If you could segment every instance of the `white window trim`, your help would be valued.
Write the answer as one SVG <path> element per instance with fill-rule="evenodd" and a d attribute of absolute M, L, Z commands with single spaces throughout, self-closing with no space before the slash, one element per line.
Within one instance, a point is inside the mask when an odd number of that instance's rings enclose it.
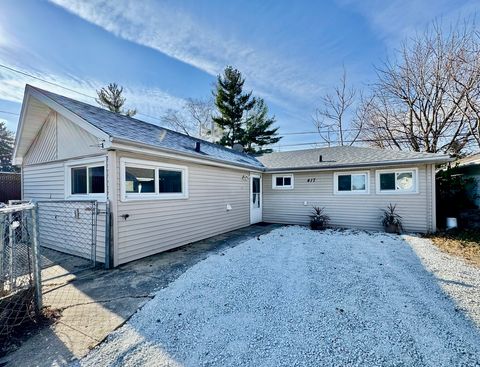
<path fill-rule="evenodd" d="M 141 160 L 128 158 L 120 158 L 120 179 L 121 201 L 150 200 L 163 200 L 188 199 L 188 167 L 184 166 L 164 163 L 145 160 Z M 126 193 L 125 176 L 127 166 L 138 168 L 155 169 L 155 193 Z M 182 193 L 159 193 L 159 177 L 158 170 L 165 170 L 178 171 L 182 173 Z"/>
<path fill-rule="evenodd" d="M 69 161 L 65 162 L 64 166 L 65 170 L 65 186 L 64 191 L 66 200 L 91 200 L 106 201 L 107 197 L 107 176 L 106 157 L 97 158 L 92 158 Z M 104 183 L 105 193 L 83 194 L 72 194 L 71 179 L 71 169 L 79 167 L 87 167 L 87 169 L 93 167 L 97 167 L 102 165 L 104 168 Z M 88 184 L 88 174 L 87 176 L 87 186 Z"/>
<path fill-rule="evenodd" d="M 294 189 L 294 175 L 292 174 L 273 174 L 272 177 L 272 189 L 279 190 L 290 190 Z M 276 178 L 278 177 L 289 177 L 291 180 L 291 184 L 287 186 L 277 186 L 276 183 Z"/>
<path fill-rule="evenodd" d="M 387 169 L 381 170 L 376 170 L 376 193 L 382 195 L 404 195 L 419 194 L 419 185 L 418 168 L 414 167 L 414 168 Z M 413 176 L 414 182 L 413 189 L 409 191 L 405 190 L 396 190 L 398 189 L 390 190 L 381 190 L 380 185 L 380 174 L 387 173 L 395 173 L 395 181 L 397 173 L 405 173 L 407 172 L 413 172 Z"/>
<path fill-rule="evenodd" d="M 337 195 L 361 195 L 370 194 L 370 172 L 368 171 L 340 171 L 334 173 L 334 194 Z M 365 190 L 360 190 L 340 191 L 338 189 L 338 176 L 342 176 L 343 175 L 364 175 L 365 177 Z"/>

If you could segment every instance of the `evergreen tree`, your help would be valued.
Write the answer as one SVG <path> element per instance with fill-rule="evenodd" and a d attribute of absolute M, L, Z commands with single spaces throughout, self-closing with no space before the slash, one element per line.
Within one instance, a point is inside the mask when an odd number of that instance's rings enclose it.
<path fill-rule="evenodd" d="M 123 108 L 123 106 L 126 100 L 122 95 L 123 91 L 123 87 L 119 86 L 115 83 L 111 83 L 97 91 L 98 98 L 96 99 L 97 103 L 111 111 L 117 113 L 123 114 L 127 116 L 131 117 L 135 115 L 137 111 L 135 109 L 131 110 L 129 109 L 125 111 Z"/>
<path fill-rule="evenodd" d="M 283 137 L 279 137 L 277 133 L 278 129 L 272 126 L 276 120 L 274 116 L 270 117 L 268 115 L 268 108 L 263 99 L 261 98 L 257 98 L 253 107 L 246 119 L 242 142 L 245 152 L 250 153 L 267 153 L 273 151 L 270 149 L 263 149 L 264 146 L 277 143 Z"/>
<path fill-rule="evenodd" d="M 218 75 L 216 89 L 214 92 L 215 102 L 219 115 L 213 118 L 214 122 L 223 130 L 223 135 L 218 144 L 232 148 L 237 143 L 243 144 L 243 139 L 244 130 L 242 125 L 244 122 L 244 116 L 245 112 L 250 110 L 254 107 L 255 101 L 252 96 L 252 92 L 247 93 L 243 93 L 243 87 L 245 80 L 237 69 L 230 66 L 225 68 L 223 75 Z"/>
<path fill-rule="evenodd" d="M 9 131 L 6 126 L 6 122 L 0 121 L 0 171 L 7 172 L 11 172 L 16 171 L 15 167 L 11 163 L 13 151 L 14 143 L 14 136 L 13 132 Z"/>

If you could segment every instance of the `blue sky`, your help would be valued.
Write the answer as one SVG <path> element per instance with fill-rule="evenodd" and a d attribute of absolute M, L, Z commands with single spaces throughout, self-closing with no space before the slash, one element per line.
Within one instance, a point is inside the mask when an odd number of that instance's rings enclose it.
<path fill-rule="evenodd" d="M 240 69 L 246 78 L 246 87 L 265 98 L 280 127 L 280 133 L 287 134 L 281 143 L 287 145 L 320 140 L 314 135 L 287 135 L 292 132 L 313 131 L 311 117 L 320 96 L 336 84 L 345 65 L 349 80 L 357 87 L 366 86 L 374 80 L 376 66 L 396 49 L 405 38 L 421 31 L 435 19 L 447 24 L 476 13 L 480 8 L 478 1 L 363 0 L 311 1 L 151 1 L 55 0 L 51 1 L 25 0 L 3 0 L 0 5 L 0 64 L 23 71 L 90 96 L 101 86 L 113 81 L 125 86 L 128 107 L 136 107 L 140 113 L 160 118 L 167 108 L 179 108 L 187 97 L 202 98 L 209 96 L 217 74 L 228 64 Z M 94 99 L 0 68 L 0 117 L 13 131 L 16 127 L 24 85 L 28 83 L 94 104 Z M 140 119 L 159 124 L 159 120 L 139 114 Z"/>

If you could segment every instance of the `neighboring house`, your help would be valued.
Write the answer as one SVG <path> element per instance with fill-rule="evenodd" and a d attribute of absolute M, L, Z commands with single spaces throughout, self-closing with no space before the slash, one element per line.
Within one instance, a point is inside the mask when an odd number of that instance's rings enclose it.
<path fill-rule="evenodd" d="M 449 156 L 423 153 L 402 152 L 355 147 L 339 147 L 267 154 L 258 158 L 194 138 L 27 85 L 15 144 L 14 163 L 22 167 L 22 193 L 25 200 L 63 200 L 96 199 L 101 203 L 110 202 L 112 214 L 112 229 L 111 233 L 113 264 L 117 265 L 261 221 L 280 223 L 308 224 L 312 206 L 325 207 L 333 226 L 379 230 L 381 210 L 391 203 L 396 203 L 407 231 L 429 232 L 435 230 L 435 165 L 449 160 Z"/>

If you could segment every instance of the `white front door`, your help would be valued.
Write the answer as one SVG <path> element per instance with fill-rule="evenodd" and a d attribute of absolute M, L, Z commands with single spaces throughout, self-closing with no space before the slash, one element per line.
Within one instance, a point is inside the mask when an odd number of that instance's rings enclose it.
<path fill-rule="evenodd" d="M 250 179 L 250 218 L 251 224 L 261 222 L 262 220 L 262 179 L 260 175 L 251 174 Z"/>

